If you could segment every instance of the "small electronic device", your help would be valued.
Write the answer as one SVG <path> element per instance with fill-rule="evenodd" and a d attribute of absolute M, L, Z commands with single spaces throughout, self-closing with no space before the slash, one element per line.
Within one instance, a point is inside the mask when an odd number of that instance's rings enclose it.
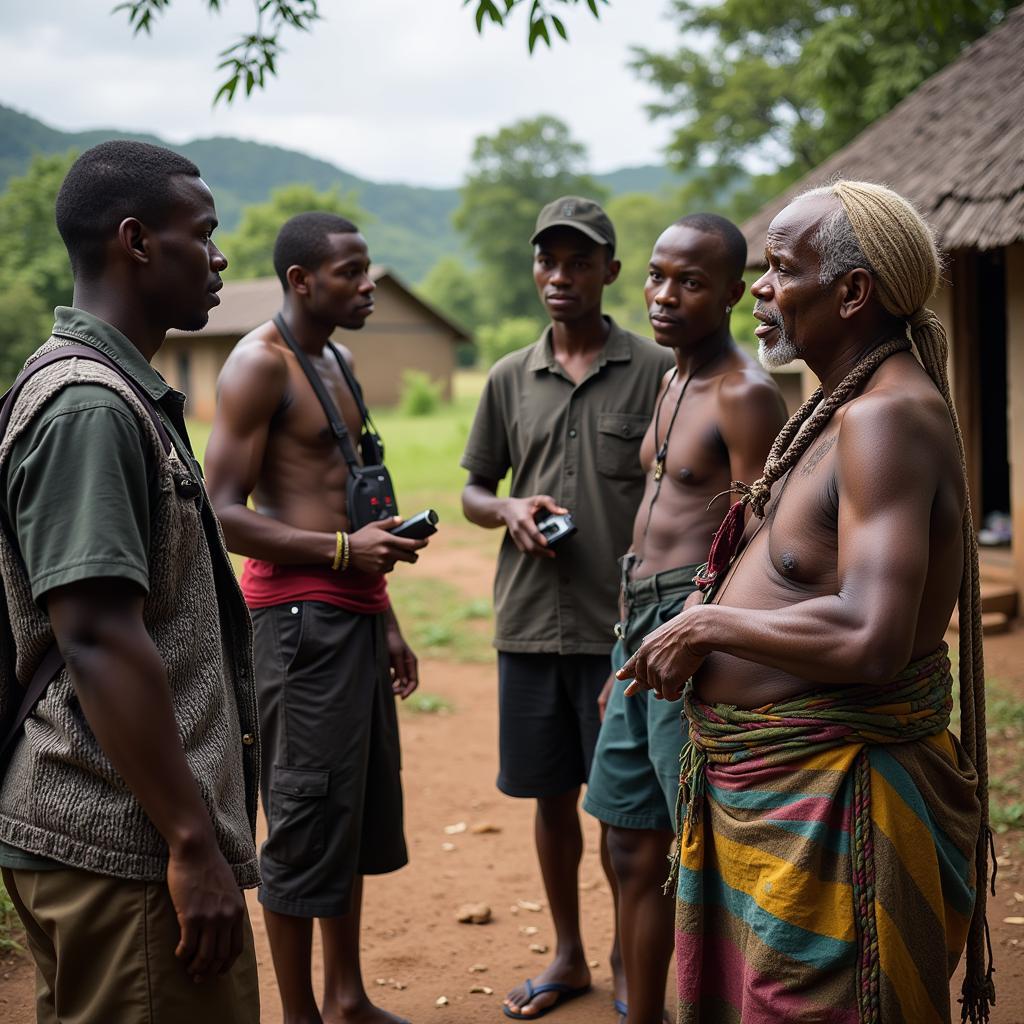
<path fill-rule="evenodd" d="M 549 547 L 553 547 L 560 543 L 577 532 L 577 528 L 570 512 L 561 514 L 551 514 L 540 520 L 536 524 Z"/>
<path fill-rule="evenodd" d="M 410 539 L 425 539 L 436 532 L 439 519 L 438 513 L 432 509 L 427 509 L 409 518 L 389 531 L 395 536 Z"/>

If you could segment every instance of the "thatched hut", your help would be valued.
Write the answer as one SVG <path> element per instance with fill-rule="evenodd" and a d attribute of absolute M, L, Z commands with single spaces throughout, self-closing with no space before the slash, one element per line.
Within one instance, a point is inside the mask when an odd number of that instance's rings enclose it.
<path fill-rule="evenodd" d="M 982 549 L 987 609 L 1012 615 L 1017 611 L 1016 589 L 1024 583 L 1024 86 L 1024 7 L 1018 7 L 999 25 L 830 158 L 765 206 L 743 226 L 754 266 L 760 258 L 769 222 L 796 194 L 839 177 L 870 180 L 887 184 L 910 199 L 935 228 L 947 257 L 944 285 L 932 305 L 949 332 L 955 398 L 965 435 L 971 487 L 979 528 L 996 513 L 1008 513 L 1012 526 L 1010 543 Z"/>

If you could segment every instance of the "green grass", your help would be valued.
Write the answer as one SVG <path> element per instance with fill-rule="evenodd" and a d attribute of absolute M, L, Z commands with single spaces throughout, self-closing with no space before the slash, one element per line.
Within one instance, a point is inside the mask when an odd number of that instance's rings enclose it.
<path fill-rule="evenodd" d="M 417 691 L 398 705 L 404 713 L 428 715 L 449 713 L 454 710 L 452 703 L 443 697 L 433 694 Z"/>
<path fill-rule="evenodd" d="M 988 693 L 986 702 L 987 724 L 990 732 L 994 729 L 1002 730 L 1016 738 L 1018 743 L 1024 741 L 1024 701 L 1007 694 L 1003 686 L 997 680 L 986 680 L 986 686 Z"/>
<path fill-rule="evenodd" d="M 1014 830 L 1024 830 L 1024 803 L 1020 798 L 1019 766 L 1024 760 L 1024 701 L 1013 694 L 1007 685 L 989 676 L 985 681 L 986 701 L 986 721 L 988 742 L 990 823 L 994 832 L 1001 834 Z M 949 652 L 954 680 L 953 705 L 950 727 L 955 734 L 960 735 L 958 653 L 954 646 Z M 1020 843 L 1024 849 L 1024 835 Z"/>
<path fill-rule="evenodd" d="M 444 524 L 462 522 L 460 495 L 467 473 L 458 464 L 464 450 L 477 400 L 476 395 L 462 394 L 427 417 L 403 415 L 398 409 L 382 410 L 373 416 L 386 445 L 386 461 L 393 480 L 402 513 L 409 516 L 429 506 L 437 510 Z"/>
<path fill-rule="evenodd" d="M 400 569 L 389 577 L 388 588 L 395 605 L 404 635 L 417 655 L 471 663 L 487 663 L 493 660 L 494 655 L 490 642 L 492 631 L 490 603 L 479 599 L 466 601 L 455 586 L 433 578 L 419 577 Z"/>
<path fill-rule="evenodd" d="M 1019 766 L 1024 758 L 1024 701 L 1009 693 L 1006 687 L 997 680 L 986 679 L 986 721 L 988 734 L 990 823 L 994 831 L 1001 834 L 1011 830 L 1024 829 L 1024 803 L 1020 798 Z"/>
<path fill-rule="evenodd" d="M 23 946 L 19 940 L 22 933 L 21 923 L 17 916 L 12 902 L 1 880 L 0 881 L 0 955 L 23 950 Z"/>
<path fill-rule="evenodd" d="M 1004 802 L 1000 799 L 990 790 L 990 823 L 994 832 L 1001 834 L 1010 829 L 1024 829 L 1024 803 L 1017 801 Z"/>
<path fill-rule="evenodd" d="M 1020 798 L 1019 766 L 1024 758 L 1024 701 L 1012 695 L 995 680 L 986 680 L 987 698 L 986 705 L 990 771 L 989 786 L 991 826 L 996 833 L 1024 829 L 1024 803 Z"/>

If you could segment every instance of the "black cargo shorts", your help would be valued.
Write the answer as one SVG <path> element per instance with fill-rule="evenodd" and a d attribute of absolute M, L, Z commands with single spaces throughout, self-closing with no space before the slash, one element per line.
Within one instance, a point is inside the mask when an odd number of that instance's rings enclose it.
<path fill-rule="evenodd" d="M 384 632 L 384 614 L 360 615 L 323 602 L 299 601 L 253 610 L 255 667 L 263 749 L 261 793 L 269 834 L 262 846 L 260 902 L 273 912 L 302 917 L 329 917 L 348 913 L 355 875 L 390 873 L 409 861 L 404 837 L 398 725 Z"/>

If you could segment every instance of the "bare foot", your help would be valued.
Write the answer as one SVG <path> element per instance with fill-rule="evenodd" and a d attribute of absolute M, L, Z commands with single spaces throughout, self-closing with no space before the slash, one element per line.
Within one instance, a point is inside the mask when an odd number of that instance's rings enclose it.
<path fill-rule="evenodd" d="M 408 1020 L 380 1008 L 371 1003 L 367 997 L 353 1006 L 343 1008 L 336 1006 L 329 1009 L 325 1006 L 322 1011 L 323 1024 L 411 1024 Z"/>
<path fill-rule="evenodd" d="M 548 983 L 561 983 L 575 989 L 590 986 L 591 976 L 585 961 L 581 958 L 579 962 L 571 963 L 557 959 L 551 963 L 546 970 L 531 979 L 534 990 Z M 563 994 L 554 991 L 542 992 L 530 1000 L 525 982 L 511 990 L 504 1000 L 504 1005 L 515 1012 L 527 1016 L 534 1016 L 564 998 Z"/>

